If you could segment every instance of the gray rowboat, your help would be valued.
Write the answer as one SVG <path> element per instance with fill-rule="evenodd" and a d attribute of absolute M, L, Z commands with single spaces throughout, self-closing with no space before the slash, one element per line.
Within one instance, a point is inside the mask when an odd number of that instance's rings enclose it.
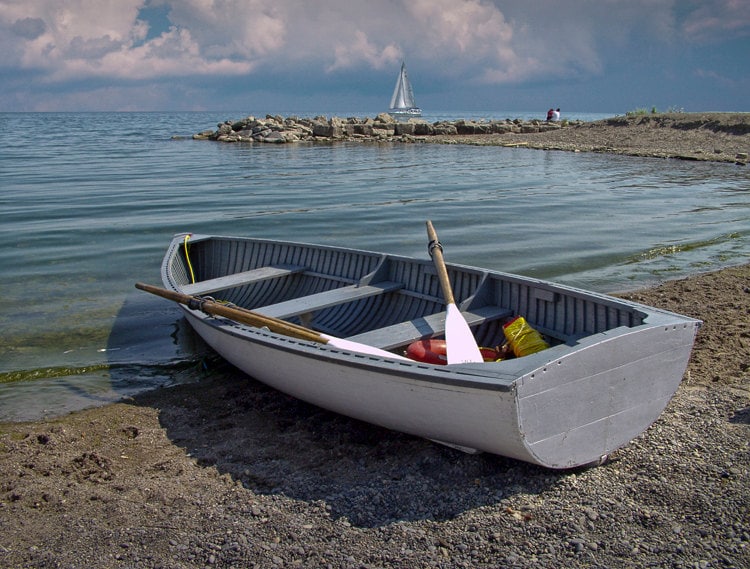
<path fill-rule="evenodd" d="M 701 321 L 604 295 L 536 279 L 450 263 L 446 265 L 456 303 L 481 347 L 504 343 L 503 324 L 521 314 L 551 344 L 549 348 L 526 356 L 494 362 L 436 365 L 404 359 L 404 349 L 415 340 L 445 337 L 445 306 L 435 265 L 428 257 L 420 259 L 345 248 L 246 238 L 181 234 L 174 237 L 162 262 L 162 281 L 167 290 L 198 297 L 212 297 L 274 320 L 308 328 L 333 341 L 323 343 L 294 337 L 263 326 L 253 326 L 182 305 L 191 327 L 224 359 L 256 379 L 290 395 L 329 410 L 398 431 L 416 435 L 469 452 L 485 451 L 556 469 L 596 463 L 646 430 L 661 414 L 681 382 Z"/>

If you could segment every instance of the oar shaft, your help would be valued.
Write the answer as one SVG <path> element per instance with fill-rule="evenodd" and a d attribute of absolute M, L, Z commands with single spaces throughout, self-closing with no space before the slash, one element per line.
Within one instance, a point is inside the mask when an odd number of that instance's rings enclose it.
<path fill-rule="evenodd" d="M 433 258 L 445 299 L 446 304 L 455 304 L 454 298 L 442 252 L 442 246 L 439 241 L 437 234 L 430 220 L 426 221 L 428 237 L 430 241 L 429 246 L 429 251 L 432 258 Z"/>
<path fill-rule="evenodd" d="M 214 301 L 194 297 L 189 295 L 142 283 L 136 283 L 136 288 L 185 305 L 193 309 L 198 309 L 209 314 L 225 317 L 241 323 L 256 327 L 266 327 L 273 332 L 304 340 L 322 343 L 328 343 L 328 339 L 315 331 L 272 317 L 259 314 L 243 308 L 226 306 Z"/>
<path fill-rule="evenodd" d="M 483 358 L 468 324 L 456 305 L 442 253 L 442 247 L 439 242 L 437 234 L 430 220 L 426 221 L 428 236 L 430 240 L 429 250 L 435 265 L 446 302 L 446 329 L 445 333 L 448 365 L 453 364 L 482 362 Z"/>

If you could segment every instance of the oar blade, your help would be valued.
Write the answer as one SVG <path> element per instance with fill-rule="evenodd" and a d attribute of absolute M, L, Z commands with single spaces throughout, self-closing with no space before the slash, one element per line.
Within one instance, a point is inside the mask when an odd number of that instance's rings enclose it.
<path fill-rule="evenodd" d="M 475 339 L 466 321 L 460 311 L 454 303 L 447 306 L 446 321 L 446 333 L 447 361 L 448 365 L 466 363 L 480 363 L 484 361 Z"/>
<path fill-rule="evenodd" d="M 413 361 L 402 356 L 376 347 L 341 338 L 333 337 L 325 334 L 321 334 L 321 337 L 327 340 L 327 344 L 338 348 L 344 350 L 381 357 L 400 360 Z"/>

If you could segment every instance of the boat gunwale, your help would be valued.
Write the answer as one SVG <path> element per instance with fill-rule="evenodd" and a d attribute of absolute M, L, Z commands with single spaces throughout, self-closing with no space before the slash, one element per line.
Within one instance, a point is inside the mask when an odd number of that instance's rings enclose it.
<path fill-rule="evenodd" d="M 641 312 L 644 325 L 650 316 L 657 315 L 674 318 L 677 323 L 687 322 L 702 323 L 700 320 L 670 311 L 629 300 L 615 297 L 609 294 L 592 291 L 543 279 L 452 262 L 446 262 L 447 268 L 479 275 L 486 274 L 512 283 L 526 285 L 553 292 L 565 293 L 575 297 L 584 297 L 599 302 L 603 305 L 620 309 L 626 307 Z M 181 246 L 186 235 L 190 235 L 191 243 L 209 240 L 242 241 L 252 243 L 311 248 L 337 252 L 378 256 L 386 260 L 423 264 L 430 270 L 432 260 L 403 255 L 379 252 L 367 249 L 350 248 L 341 246 L 304 242 L 262 238 L 184 233 L 177 233 L 173 238 L 165 255 L 162 267 L 162 278 L 167 274 L 167 257 Z M 324 275 L 330 278 L 339 278 L 334 275 Z M 413 291 L 401 291 L 402 294 L 409 294 Z M 424 293 L 412 292 L 416 297 Z"/>

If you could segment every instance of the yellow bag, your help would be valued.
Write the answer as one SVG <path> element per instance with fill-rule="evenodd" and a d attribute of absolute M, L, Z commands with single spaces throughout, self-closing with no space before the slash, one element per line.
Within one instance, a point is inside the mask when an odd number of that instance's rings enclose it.
<path fill-rule="evenodd" d="M 542 337 L 540 333 L 528 324 L 523 317 L 519 316 L 504 325 L 503 330 L 506 338 L 510 344 L 516 357 L 520 357 L 538 352 L 549 347 Z"/>

